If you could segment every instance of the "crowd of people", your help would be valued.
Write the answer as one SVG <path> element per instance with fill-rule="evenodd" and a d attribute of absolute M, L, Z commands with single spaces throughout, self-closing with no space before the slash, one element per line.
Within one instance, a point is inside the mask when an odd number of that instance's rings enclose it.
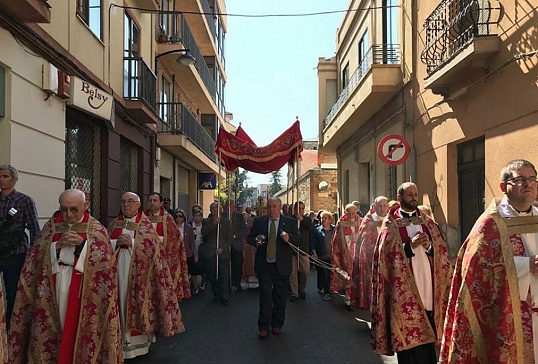
<path fill-rule="evenodd" d="M 455 262 L 450 261 L 446 239 L 427 206 L 419 205 L 419 191 L 416 184 L 407 181 L 398 187 L 395 201 L 377 195 L 364 217 L 360 215 L 357 200 L 347 204 L 341 218 L 329 210 L 307 211 L 304 201 L 285 205 L 277 198 L 261 199 L 254 209 L 229 200 L 223 205 L 215 201 L 209 206 L 210 214 L 204 218 L 202 206 L 194 204 L 189 217 L 183 209 L 171 210 L 169 200 L 156 191 L 149 194 L 146 211 L 142 211 L 140 197 L 132 192 L 123 193 L 120 202 L 121 213 L 106 228 L 89 214 L 85 193 L 70 188 L 59 195 L 59 208 L 41 230 L 32 198 L 14 189 L 19 175 L 14 166 L 0 165 L 0 270 L 3 282 L 0 286 L 0 363 L 116 363 L 148 353 L 150 345 L 159 337 L 177 335 L 185 330 L 179 304 L 184 300 L 205 292 L 208 282 L 215 303 L 228 305 L 231 292 L 242 294 L 245 288 L 259 288 L 258 336 L 260 340 L 281 334 L 285 321 L 286 305 L 307 298 L 306 286 L 310 268 L 316 267 L 318 296 L 327 302 L 340 295 L 347 310 L 368 310 L 371 315 L 371 344 L 379 355 L 396 355 L 399 364 L 468 363 L 534 363 L 538 354 L 538 208 L 535 204 L 538 192 L 536 167 L 527 160 L 513 160 L 502 169 L 499 184 L 503 197 L 493 201 L 477 221 L 461 248 Z"/>

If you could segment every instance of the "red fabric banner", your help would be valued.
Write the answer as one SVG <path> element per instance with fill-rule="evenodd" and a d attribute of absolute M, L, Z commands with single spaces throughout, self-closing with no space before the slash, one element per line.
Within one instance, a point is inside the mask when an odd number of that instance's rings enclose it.
<path fill-rule="evenodd" d="M 283 167 L 286 163 L 293 164 L 296 159 L 300 159 L 300 154 L 302 150 L 302 137 L 298 119 L 292 126 L 285 131 L 270 144 L 263 147 L 258 147 L 240 126 L 237 131 L 239 135 L 234 135 L 228 132 L 224 128 L 220 128 L 215 147 L 215 152 L 220 158 L 222 163 L 228 172 L 233 172 L 240 167 L 246 170 L 257 173 L 266 174 L 278 170 Z"/>

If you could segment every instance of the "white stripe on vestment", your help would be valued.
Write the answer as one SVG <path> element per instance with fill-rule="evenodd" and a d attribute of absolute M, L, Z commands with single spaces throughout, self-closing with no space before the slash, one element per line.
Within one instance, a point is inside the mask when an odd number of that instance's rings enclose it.
<path fill-rule="evenodd" d="M 432 271 L 429 258 L 426 254 L 426 249 L 421 245 L 412 249 L 415 256 L 411 258 L 412 270 L 416 285 L 425 310 L 429 311 L 433 311 L 433 300 Z M 406 228 L 409 238 L 411 239 L 418 233 L 423 233 L 422 225 L 409 224 Z"/>
<path fill-rule="evenodd" d="M 514 260 L 518 277 L 520 300 L 525 301 L 530 290 L 532 308 L 538 308 L 538 275 L 530 273 L 530 259 L 538 254 L 538 233 L 526 233 L 521 235 L 522 240 L 527 256 L 514 256 Z M 538 208 L 533 206 L 529 213 L 519 213 L 510 206 L 505 196 L 498 206 L 498 210 L 501 217 L 530 216 L 534 216 L 538 215 Z M 533 340 L 534 352 L 534 358 L 538 358 L 538 313 L 533 311 L 532 317 Z"/>

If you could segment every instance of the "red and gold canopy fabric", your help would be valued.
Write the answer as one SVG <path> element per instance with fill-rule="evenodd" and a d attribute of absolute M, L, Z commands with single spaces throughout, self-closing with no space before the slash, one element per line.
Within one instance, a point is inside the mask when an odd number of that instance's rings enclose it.
<path fill-rule="evenodd" d="M 232 172 L 236 170 L 240 167 L 251 172 L 265 174 L 278 170 L 283 167 L 286 163 L 293 164 L 300 156 L 302 149 L 302 136 L 298 119 L 292 126 L 285 131 L 270 144 L 262 147 L 258 147 L 240 126 L 237 130 L 236 136 L 228 132 L 224 128 L 220 128 L 215 147 L 215 152 L 220 158 L 222 163 L 228 172 Z"/>

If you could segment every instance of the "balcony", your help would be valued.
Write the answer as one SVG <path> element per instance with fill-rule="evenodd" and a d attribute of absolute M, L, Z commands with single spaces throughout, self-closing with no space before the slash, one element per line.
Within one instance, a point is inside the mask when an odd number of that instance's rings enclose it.
<path fill-rule="evenodd" d="M 400 61 L 399 45 L 373 45 L 361 61 L 359 66 L 349 80 L 323 122 L 323 128 L 322 147 L 327 151 L 333 151 L 347 139 L 400 90 L 403 79 Z"/>
<path fill-rule="evenodd" d="M 179 157 L 195 169 L 201 171 L 209 171 L 218 172 L 217 158 L 214 152 L 215 142 L 196 118 L 182 103 L 158 103 L 158 111 L 160 119 L 157 124 L 158 140 L 159 145 Z"/>
<path fill-rule="evenodd" d="M 182 14 L 177 12 L 160 14 L 161 20 L 161 34 L 159 35 L 158 52 L 160 54 L 174 50 L 183 49 L 189 49 L 190 53 L 196 58 L 196 65 L 190 66 L 184 66 L 177 63 L 178 53 L 173 53 L 162 57 L 159 61 L 175 75 L 184 89 L 189 91 L 189 97 L 199 107 L 201 114 L 217 114 L 218 110 L 216 104 L 216 84 L 212 73 L 205 60 L 191 32 L 189 27 Z"/>
<path fill-rule="evenodd" d="M 20 21 L 24 23 L 50 23 L 51 19 L 51 7 L 46 0 L 0 0 L 0 9 L 4 9 L 15 17 Z"/>
<path fill-rule="evenodd" d="M 500 49 L 500 39 L 497 34 L 497 26 L 503 14 L 503 9 L 498 1 L 476 0 L 443 0 L 428 17 L 424 24 L 426 35 L 426 44 L 421 56 L 421 60 L 426 66 L 428 75 L 425 79 L 425 87 L 435 93 L 447 96 L 450 92 L 450 86 L 460 82 L 467 78 L 475 67 L 485 67 Z"/>
<path fill-rule="evenodd" d="M 141 57 L 124 57 L 124 94 L 125 106 L 133 115 L 138 120 L 144 123 L 155 123 L 159 120 L 156 114 L 156 76 Z"/>
<path fill-rule="evenodd" d="M 214 56 L 216 51 L 215 38 L 216 40 L 216 28 L 215 19 L 213 14 L 215 11 L 210 6 L 208 0 L 185 0 L 177 1 L 178 5 L 175 6 L 175 10 L 185 12 L 190 27 L 195 38 L 199 40 L 199 44 L 202 54 Z"/>

